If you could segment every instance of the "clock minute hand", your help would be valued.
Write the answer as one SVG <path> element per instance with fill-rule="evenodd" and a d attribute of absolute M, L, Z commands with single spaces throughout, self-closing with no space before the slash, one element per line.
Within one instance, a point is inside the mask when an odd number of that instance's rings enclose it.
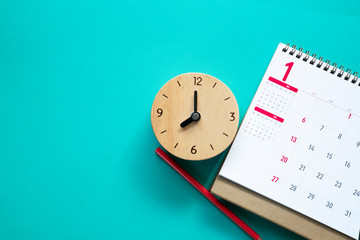
<path fill-rule="evenodd" d="M 197 91 L 194 91 L 194 112 L 197 112 Z"/>
<path fill-rule="evenodd" d="M 198 112 L 197 111 L 197 92 L 195 89 L 194 94 L 194 111 L 189 118 L 188 118 L 181 123 L 180 126 L 183 128 L 195 121 L 199 121 L 201 117 L 200 113 Z"/>

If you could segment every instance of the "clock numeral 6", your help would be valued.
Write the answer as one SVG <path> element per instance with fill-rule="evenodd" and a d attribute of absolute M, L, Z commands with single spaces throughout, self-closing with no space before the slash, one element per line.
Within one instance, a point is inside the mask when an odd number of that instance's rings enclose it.
<path fill-rule="evenodd" d="M 194 154 L 198 153 L 197 152 L 197 149 L 195 148 L 196 146 L 195 144 L 191 149 L 191 153 Z"/>
<path fill-rule="evenodd" d="M 235 112 L 230 112 L 230 121 L 234 121 L 236 119 L 234 115 L 235 115 Z"/>
<path fill-rule="evenodd" d="M 202 83 L 202 78 L 200 77 L 193 77 L 194 79 L 194 85 L 201 86 L 202 86 L 201 81 Z"/>
<path fill-rule="evenodd" d="M 163 113 L 163 109 L 159 108 L 157 109 L 158 117 L 161 117 Z"/>

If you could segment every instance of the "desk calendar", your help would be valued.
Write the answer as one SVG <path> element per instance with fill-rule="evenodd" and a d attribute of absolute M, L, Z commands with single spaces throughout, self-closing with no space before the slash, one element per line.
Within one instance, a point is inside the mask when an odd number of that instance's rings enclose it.
<path fill-rule="evenodd" d="M 300 49 L 292 48 L 287 45 L 279 44 L 241 125 L 238 133 L 218 176 L 234 183 L 292 211 L 315 224 L 325 225 L 324 229 L 329 229 L 345 239 L 357 239 L 359 235 L 360 221 L 360 88 L 357 72 L 352 75 L 350 71 L 322 59 Z M 295 231 L 308 238 L 318 238 L 306 234 L 312 230 L 304 229 Z M 336 236 L 322 239 L 341 239 Z M 288 226 L 283 224 L 292 231 L 292 226 Z"/>

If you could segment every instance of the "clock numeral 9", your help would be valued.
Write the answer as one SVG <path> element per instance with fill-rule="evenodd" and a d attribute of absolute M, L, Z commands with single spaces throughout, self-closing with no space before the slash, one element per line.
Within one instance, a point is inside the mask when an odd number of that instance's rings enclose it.
<path fill-rule="evenodd" d="M 230 121 L 234 121 L 236 119 L 234 115 L 235 115 L 235 112 L 230 112 Z"/>
<path fill-rule="evenodd" d="M 195 144 L 191 149 L 191 153 L 194 154 L 198 153 L 197 152 L 197 149 L 195 148 L 196 146 Z"/>
<path fill-rule="evenodd" d="M 160 108 L 157 109 L 158 117 L 161 117 L 163 113 L 163 110 Z"/>
<path fill-rule="evenodd" d="M 194 85 L 201 86 L 202 86 L 201 81 L 202 83 L 202 78 L 200 77 L 193 77 L 194 79 Z"/>

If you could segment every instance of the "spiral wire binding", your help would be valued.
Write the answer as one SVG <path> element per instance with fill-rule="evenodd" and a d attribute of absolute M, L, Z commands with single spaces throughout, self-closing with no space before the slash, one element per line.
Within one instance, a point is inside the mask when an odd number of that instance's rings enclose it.
<path fill-rule="evenodd" d="M 323 57 L 319 57 L 319 60 L 314 52 L 310 57 L 310 52 L 308 51 L 303 52 L 305 51 L 301 47 L 297 50 L 297 49 L 296 44 L 291 47 L 287 43 L 286 46 L 281 50 L 286 53 L 287 51 L 290 55 L 294 56 L 294 55 L 297 51 L 296 58 L 301 59 L 301 57 L 304 62 L 308 62 L 309 58 L 310 59 L 309 64 L 314 65 L 319 68 L 325 70 L 323 71 L 328 71 L 330 68 L 330 74 L 336 74 L 337 77 L 342 78 L 344 75 L 344 80 L 348 81 L 351 77 L 352 75 L 354 76 L 352 80 L 351 79 L 351 83 L 356 84 L 359 78 L 359 73 L 357 72 L 352 73 L 351 69 L 347 68 L 346 72 L 344 66 L 341 66 L 338 68 L 336 63 L 331 64 L 330 60 L 326 60 L 325 63 Z M 359 80 L 358 86 L 360 86 L 360 82 Z"/>

